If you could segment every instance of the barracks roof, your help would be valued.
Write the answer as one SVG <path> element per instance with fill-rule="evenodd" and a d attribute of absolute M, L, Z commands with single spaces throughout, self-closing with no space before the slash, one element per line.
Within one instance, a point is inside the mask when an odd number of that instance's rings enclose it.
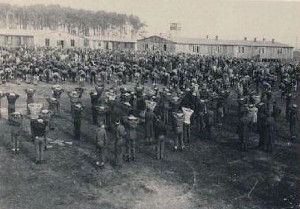
<path fill-rule="evenodd" d="M 177 38 L 169 39 L 158 36 L 151 36 L 139 40 L 137 41 L 151 40 L 155 42 L 156 41 L 162 41 L 172 43 L 180 44 L 184 44 L 213 45 L 237 46 L 247 46 L 268 47 L 277 47 L 292 48 L 294 47 L 288 45 L 277 42 L 265 41 L 258 41 L 254 42 L 253 40 L 220 40 L 212 39 L 184 38 Z"/>
<path fill-rule="evenodd" d="M 237 46 L 249 46 L 268 47 L 280 47 L 293 48 L 293 47 L 288 45 L 277 42 L 265 41 L 256 41 L 256 42 L 252 40 L 222 40 L 210 39 L 206 39 L 186 38 L 176 38 L 178 39 L 173 39 L 173 41 L 179 44 L 192 44 L 211 45 L 218 45 Z"/>

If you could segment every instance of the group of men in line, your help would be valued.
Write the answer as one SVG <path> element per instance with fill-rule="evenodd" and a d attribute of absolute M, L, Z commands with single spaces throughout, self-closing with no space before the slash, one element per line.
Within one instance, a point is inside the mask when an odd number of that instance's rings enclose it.
<path fill-rule="evenodd" d="M 106 160 L 109 141 L 114 141 L 115 165 L 122 165 L 123 159 L 130 161 L 136 159 L 136 145 L 141 142 L 140 134 L 144 139 L 144 143 L 150 145 L 156 142 L 156 156 L 158 160 L 164 158 L 165 137 L 173 138 L 174 151 L 182 150 L 191 143 L 191 135 L 195 134 L 197 138 L 205 137 L 211 139 L 217 136 L 211 132 L 215 126 L 224 128 L 223 124 L 228 124 L 235 127 L 240 141 L 240 148 L 247 150 L 250 143 L 250 139 L 256 132 L 259 136 L 258 146 L 271 153 L 277 134 L 278 121 L 285 117 L 290 129 L 290 139 L 294 141 L 297 137 L 297 106 L 294 101 L 299 77 L 299 65 L 276 62 L 264 63 L 252 60 L 231 59 L 185 54 L 178 55 L 150 53 L 113 51 L 107 52 L 96 50 L 59 50 L 39 48 L 34 50 L 21 48 L 13 54 L 8 48 L 2 61 L 4 68 L 0 73 L 3 83 L 16 80 L 19 85 L 23 81 L 37 85 L 39 81 L 59 83 L 69 82 L 79 82 L 79 86 L 72 91 L 67 93 L 71 104 L 71 113 L 74 124 L 74 139 L 81 140 L 81 124 L 83 108 L 82 97 L 85 93 L 84 86 L 89 82 L 96 87 L 94 91 L 89 92 L 91 101 L 91 116 L 93 123 L 97 125 L 96 138 L 96 145 L 100 155 L 99 166 L 103 167 Z M 49 105 L 47 110 L 42 115 L 42 107 L 33 103 L 34 89 L 26 89 L 28 109 L 31 116 L 31 129 L 32 139 L 36 140 L 37 152 L 42 157 L 41 147 L 47 148 L 46 130 L 53 127 L 53 119 L 60 111 L 60 99 L 64 89 L 59 85 L 53 85 L 52 90 L 52 97 L 47 99 Z M 15 132 L 20 130 L 20 115 L 15 110 L 15 103 L 19 96 L 14 93 L 1 94 L 7 98 L 9 118 L 19 118 L 12 122 L 12 134 L 13 142 L 16 137 Z M 285 103 L 284 112 L 280 103 Z M 17 152 L 17 143 L 13 143 Z"/>

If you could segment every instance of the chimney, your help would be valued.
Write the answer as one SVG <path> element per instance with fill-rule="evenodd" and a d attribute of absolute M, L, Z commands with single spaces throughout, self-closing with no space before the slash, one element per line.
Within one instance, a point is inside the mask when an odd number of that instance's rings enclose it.
<path fill-rule="evenodd" d="M 262 41 L 265 42 L 265 38 L 264 37 Z"/>
<path fill-rule="evenodd" d="M 272 43 L 276 42 L 275 41 L 274 37 L 272 40 Z"/>
<path fill-rule="evenodd" d="M 256 36 L 254 39 L 254 42 L 258 41 L 257 40 Z"/>
<path fill-rule="evenodd" d="M 247 41 L 247 37 L 244 37 L 244 41 Z"/>
<path fill-rule="evenodd" d="M 218 35 L 214 38 L 217 40 L 218 40 Z"/>

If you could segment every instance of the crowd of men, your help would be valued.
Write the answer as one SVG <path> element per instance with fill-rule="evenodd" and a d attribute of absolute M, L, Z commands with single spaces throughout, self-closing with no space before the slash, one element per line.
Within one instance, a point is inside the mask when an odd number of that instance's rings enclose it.
<path fill-rule="evenodd" d="M 285 118 L 285 124 L 289 125 L 289 140 L 295 140 L 297 136 L 297 105 L 295 100 L 299 78 L 299 64 L 275 61 L 271 62 L 262 62 L 253 60 L 219 57 L 209 57 L 187 54 L 175 54 L 144 52 L 118 51 L 107 51 L 83 49 L 18 48 L 2 48 L 0 59 L 0 81 L 4 86 L 8 81 L 20 85 L 24 83 L 37 85 L 41 82 L 51 83 L 52 97 L 47 98 L 48 108 L 46 109 L 34 101 L 35 91 L 33 87 L 24 89 L 24 95 L 18 95 L 13 91 L 0 93 L 1 98 L 6 96 L 8 103 L 8 111 L 13 151 L 19 153 L 19 138 L 22 128 L 23 115 L 14 108 L 19 97 L 26 97 L 32 139 L 35 144 L 38 164 L 43 160 L 43 153 L 47 148 L 47 133 L 54 128 L 53 122 L 60 113 L 60 102 L 62 94 L 68 94 L 70 101 L 70 108 L 74 126 L 74 140 L 81 140 L 81 125 L 83 108 L 91 108 L 92 112 L 91 119 L 97 127 L 95 144 L 100 155 L 97 165 L 103 168 L 107 157 L 107 146 L 109 141 L 114 141 L 115 165 L 121 167 L 123 160 L 132 161 L 136 160 L 136 149 L 137 143 L 142 141 L 147 145 L 156 145 L 156 159 L 163 159 L 166 138 L 173 139 L 172 145 L 175 152 L 183 150 L 192 143 L 192 139 L 213 139 L 217 136 L 211 131 L 217 128 L 223 130 L 227 125 L 239 136 L 240 148 L 246 150 L 251 146 L 250 139 L 255 135 L 259 135 L 259 142 L 257 146 L 268 152 L 272 152 L 274 142 L 277 135 L 279 121 Z M 91 107 L 83 107 L 82 100 L 82 94 L 90 94 Z M 63 87 L 66 82 L 74 83 L 74 91 L 66 92 Z M 88 84 L 95 87 L 94 91 L 88 92 L 84 89 Z"/>

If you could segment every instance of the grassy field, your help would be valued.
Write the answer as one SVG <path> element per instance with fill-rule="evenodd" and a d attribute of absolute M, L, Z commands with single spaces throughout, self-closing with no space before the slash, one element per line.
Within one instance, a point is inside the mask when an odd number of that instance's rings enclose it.
<path fill-rule="evenodd" d="M 73 142 L 72 146 L 64 143 L 52 144 L 53 148 L 45 152 L 45 163 L 38 165 L 34 164 L 35 155 L 33 143 L 29 139 L 29 120 L 24 121 L 24 133 L 22 137 L 21 150 L 19 155 L 12 155 L 10 144 L 10 128 L 7 123 L 7 103 L 6 98 L 2 99 L 2 117 L 0 124 L 0 209 L 89 209 L 191 209 L 198 208 L 202 209 L 243 208 L 263 209 L 274 208 L 298 208 L 298 184 L 297 161 L 298 143 L 287 141 L 288 135 L 286 124 L 282 122 L 280 127 L 273 154 L 266 153 L 253 147 L 246 153 L 238 149 L 238 137 L 235 133 L 236 118 L 233 111 L 228 115 L 226 127 L 214 129 L 212 139 L 208 140 L 199 136 L 193 135 L 192 145 L 182 152 L 172 152 L 170 140 L 167 140 L 165 159 L 161 161 L 155 160 L 155 146 L 144 146 L 143 134 L 139 131 L 137 161 L 132 163 L 125 163 L 122 168 L 117 169 L 112 166 L 114 137 L 109 134 L 110 144 L 109 161 L 103 170 L 94 165 L 98 157 L 94 146 L 95 134 L 95 127 L 92 123 L 90 99 L 88 92 L 94 88 L 86 84 L 83 100 L 84 109 L 82 127 L 82 140 L 78 142 L 73 141 L 73 127 L 70 112 L 70 104 L 67 96 L 64 92 L 61 101 L 61 116 L 55 119 L 55 130 L 49 132 L 48 137 L 52 140 L 57 140 Z M 23 89 L 30 87 L 37 90 L 34 100 L 46 104 L 45 98 L 51 95 L 50 84 L 41 83 L 37 86 L 25 84 L 20 85 L 10 84 L 0 85 L 0 91 L 5 92 L 15 91 L 21 95 L 17 102 L 16 109 L 21 112 L 26 113 L 26 96 Z M 68 83 L 63 85 L 66 90 L 75 89 L 74 85 Z M 253 135 L 252 145 L 258 142 Z"/>

